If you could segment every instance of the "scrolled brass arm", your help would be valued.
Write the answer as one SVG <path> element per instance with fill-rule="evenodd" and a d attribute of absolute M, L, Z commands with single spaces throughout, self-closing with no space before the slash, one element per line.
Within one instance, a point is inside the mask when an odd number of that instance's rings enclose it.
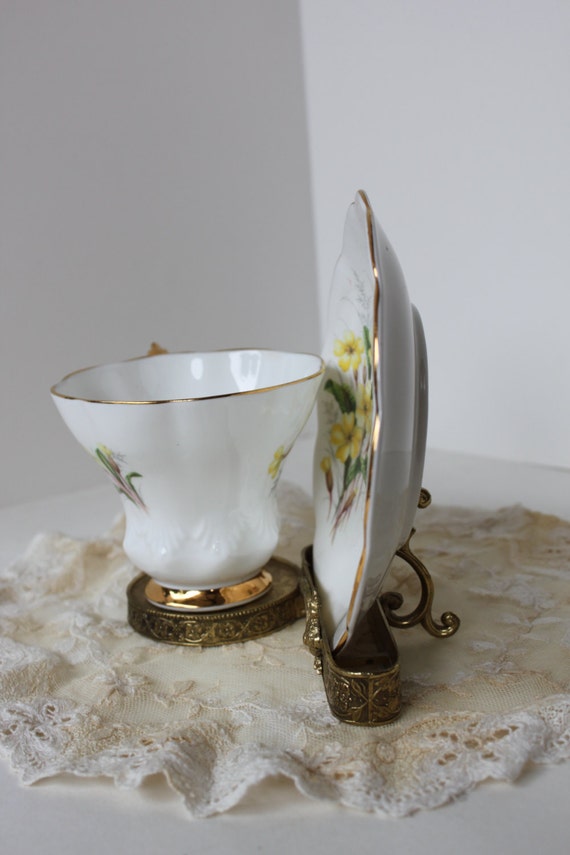
<path fill-rule="evenodd" d="M 395 554 L 406 562 L 414 571 L 419 579 L 421 590 L 419 603 L 412 611 L 404 615 L 399 615 L 395 613 L 403 604 L 403 596 L 397 592 L 386 592 L 380 595 L 380 601 L 390 625 L 399 628 L 409 628 L 420 623 L 428 633 L 435 637 L 441 638 L 450 637 L 456 633 L 460 625 L 460 618 L 454 613 L 448 610 L 442 614 L 439 623 L 432 617 L 432 607 L 434 595 L 434 583 L 431 575 L 423 563 L 411 549 L 410 542 L 415 532 L 413 528 L 407 541 Z M 426 507 L 429 502 L 429 493 L 427 503 L 419 506 Z"/>

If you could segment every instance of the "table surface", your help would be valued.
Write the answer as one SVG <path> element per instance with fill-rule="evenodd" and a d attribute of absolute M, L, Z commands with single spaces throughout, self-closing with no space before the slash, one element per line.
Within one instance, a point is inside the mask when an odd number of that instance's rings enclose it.
<path fill-rule="evenodd" d="M 27 788 L 20 785 L 4 760 L 0 762 L 1 852 L 12 855 L 41 851 L 45 855 L 135 852 L 139 855 L 162 852 L 174 855 L 221 852 L 284 853 L 322 851 L 371 853 L 377 846 L 389 851 L 471 855 L 475 853 L 568 853 L 568 796 L 570 792 L 570 763 L 529 769 L 515 784 L 487 783 L 444 808 L 397 820 L 380 818 L 310 800 L 298 794 L 291 782 L 280 778 L 255 786 L 237 807 L 223 815 L 204 820 L 193 820 L 160 775 L 149 779 L 137 790 L 118 790 L 110 780 L 61 776 Z M 437 503 L 495 508 L 517 502 L 541 511 L 570 519 L 570 470 L 491 460 L 429 450 L 424 481 Z M 108 529 L 120 509 L 117 498 L 106 484 L 98 488 L 0 509 L 0 561 L 2 566 L 20 554 L 37 531 L 58 530 L 79 537 L 95 536 Z M 310 441 L 299 442 L 283 476 L 310 489 Z"/>

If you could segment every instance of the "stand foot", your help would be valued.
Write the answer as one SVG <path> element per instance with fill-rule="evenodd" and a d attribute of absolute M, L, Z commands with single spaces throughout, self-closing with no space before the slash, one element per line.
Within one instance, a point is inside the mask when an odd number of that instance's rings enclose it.
<path fill-rule="evenodd" d="M 322 675 L 325 691 L 330 709 L 334 716 L 344 723 L 363 726 L 377 726 L 389 723 L 399 716 L 401 705 L 400 668 L 398 661 L 398 651 L 381 609 L 375 604 L 363 626 L 360 644 L 362 655 L 341 661 L 340 657 L 333 658 L 326 633 L 321 629 L 319 599 L 312 572 L 312 547 L 307 547 L 303 552 L 303 575 L 301 584 L 305 601 L 307 622 L 303 640 L 314 657 L 314 669 Z"/>

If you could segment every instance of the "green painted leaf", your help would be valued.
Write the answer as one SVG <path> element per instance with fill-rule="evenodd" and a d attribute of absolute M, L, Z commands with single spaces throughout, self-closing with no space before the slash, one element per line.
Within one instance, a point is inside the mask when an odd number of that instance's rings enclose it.
<path fill-rule="evenodd" d="M 344 461 L 343 476 L 343 482 L 342 493 L 344 494 L 347 488 L 349 483 L 348 478 L 350 470 L 351 464 L 351 460 L 350 456 Z"/>
<path fill-rule="evenodd" d="M 349 386 L 343 383 L 339 383 L 329 379 L 325 384 L 324 389 L 334 396 L 342 413 L 356 412 L 356 399 L 352 390 Z"/>
<path fill-rule="evenodd" d="M 357 457 L 351 464 L 347 474 L 347 485 L 351 483 L 362 471 L 362 457 Z"/>
<path fill-rule="evenodd" d="M 372 347 L 372 343 L 369 330 L 367 326 L 363 326 L 363 337 L 365 349 L 367 365 L 370 374 L 372 369 L 371 357 Z"/>
<path fill-rule="evenodd" d="M 99 448 L 96 448 L 96 455 L 100 461 L 111 474 L 116 477 L 119 471 L 117 466 L 112 464 L 115 462 L 110 460 Z"/>

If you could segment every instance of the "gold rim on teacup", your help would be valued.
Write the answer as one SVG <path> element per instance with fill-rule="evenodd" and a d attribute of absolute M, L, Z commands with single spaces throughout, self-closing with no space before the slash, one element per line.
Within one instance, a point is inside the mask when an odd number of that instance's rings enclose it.
<path fill-rule="evenodd" d="M 226 348 L 209 351 L 184 351 L 157 353 L 152 353 L 126 360 L 121 360 L 111 363 L 103 363 L 90 366 L 70 372 L 62 377 L 50 390 L 51 394 L 60 398 L 98 404 L 114 404 L 139 406 L 212 400 L 238 396 L 253 395 L 298 384 L 317 377 L 324 373 L 325 367 L 323 359 L 316 354 L 305 352 L 292 352 L 276 350 L 269 348 L 255 348 L 239 347 L 237 348 Z M 57 389 L 71 378 L 83 373 L 149 359 L 153 360 L 188 355 L 198 356 L 207 354 L 228 353 L 255 353 L 257 352 L 299 356 L 313 358 L 319 361 L 319 370 L 285 382 L 248 390 L 238 391 L 231 391 L 226 393 L 193 397 L 162 398 L 150 400 L 129 400 L 94 398 L 90 398 L 79 395 L 65 394 Z"/>

